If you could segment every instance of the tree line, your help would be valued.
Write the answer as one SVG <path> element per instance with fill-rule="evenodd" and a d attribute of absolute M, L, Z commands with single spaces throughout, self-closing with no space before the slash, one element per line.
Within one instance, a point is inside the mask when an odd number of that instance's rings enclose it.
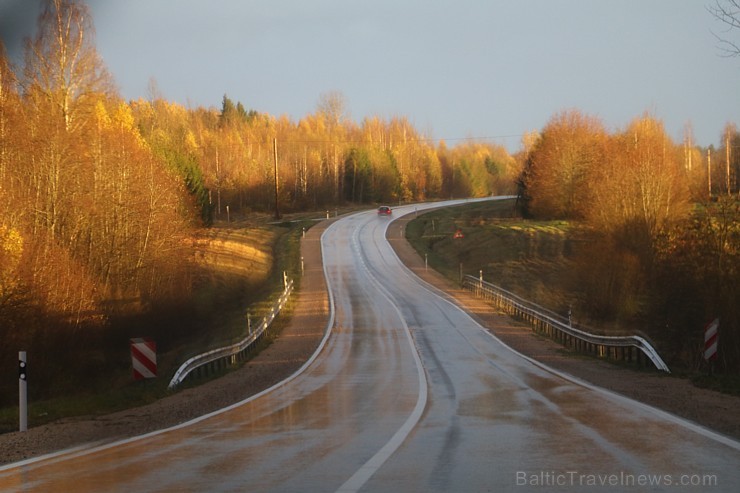
<path fill-rule="evenodd" d="M 252 110 L 224 95 L 221 108 L 187 108 L 164 99 L 152 80 L 149 99 L 123 101 L 96 48 L 93 21 L 85 2 L 77 0 L 49 0 L 43 4 L 35 36 L 25 41 L 23 63 L 15 67 L 0 44 L 0 340 L 10 359 L 18 346 L 28 347 L 57 333 L 74 334 L 101 333 L 117 315 L 145 314 L 161 306 L 188 306 L 194 291 L 194 238 L 214 221 L 226 218 L 226 208 L 236 215 L 275 209 L 275 160 L 278 164 L 278 201 L 283 212 L 326 208 L 346 203 L 369 204 L 513 192 L 518 172 L 517 162 L 501 146 L 471 141 L 449 148 L 425 137 L 404 117 L 368 118 L 357 124 L 348 117 L 341 93 L 322 95 L 314 112 L 297 121 Z"/>
<path fill-rule="evenodd" d="M 49 0 L 43 6 L 35 37 L 26 41 L 22 67 L 14 67 L 0 44 L 0 347 L 27 347 L 56 333 L 103 334 L 113 318 L 122 314 L 144 314 L 163 306 L 187 307 L 195 292 L 194 237 L 215 221 L 225 219 L 227 209 L 234 214 L 273 211 L 278 204 L 283 212 L 323 209 L 347 203 L 376 204 L 519 193 L 526 213 L 534 217 L 575 219 L 590 225 L 616 263 L 580 264 L 593 298 L 584 303 L 595 314 L 616 310 L 608 301 L 619 297 L 626 315 L 647 311 L 645 299 L 665 310 L 649 312 L 674 335 L 715 313 L 722 315 L 724 327 L 733 327 L 737 349 L 738 203 L 728 197 L 737 191 L 739 135 L 733 124 L 726 127 L 722 148 L 703 149 L 694 144 L 690 130 L 681 146 L 671 141 L 659 120 L 645 114 L 619 132 L 608 132 L 599 120 L 572 110 L 558 114 L 538 133 L 526 137 L 522 152 L 513 157 L 500 145 L 467 139 L 453 146 L 428 138 L 403 117 L 351 119 L 341 92 L 321 94 L 314 112 L 296 121 L 255 111 L 224 94 L 220 108 L 186 108 L 163 97 L 152 80 L 149 99 L 123 101 L 96 49 L 93 22 L 87 6 L 80 0 Z M 655 288 L 675 271 L 685 272 L 686 284 L 667 282 L 674 291 Z M 591 261 L 606 257 L 596 252 Z"/>
<path fill-rule="evenodd" d="M 740 207 L 737 176 L 740 171 L 740 136 L 734 123 L 728 123 L 723 130 L 720 148 L 702 148 L 694 144 L 690 126 L 686 128 L 684 142 L 676 144 L 666 133 L 661 121 L 648 114 L 636 118 L 624 129 L 609 133 L 599 119 L 570 109 L 553 116 L 540 133 L 532 138 L 522 157 L 524 164 L 519 186 L 525 214 L 537 218 L 570 220 L 585 227 L 588 234 L 580 246 L 574 267 L 577 277 L 576 288 L 582 297 L 580 309 L 598 320 L 617 320 L 626 325 L 639 323 L 660 340 L 664 348 L 678 360 L 693 368 L 701 366 L 702 327 L 717 316 L 721 321 L 720 362 L 726 368 L 740 370 L 740 310 L 736 302 L 740 297 Z"/>
<path fill-rule="evenodd" d="M 473 140 L 448 149 L 444 142 L 438 144 L 420 134 L 404 116 L 391 118 L 367 117 L 358 124 L 349 119 L 342 94 L 333 92 L 322 95 L 315 112 L 296 121 L 250 110 L 224 95 L 221 109 L 209 108 L 186 109 L 161 98 L 134 101 L 130 103 L 143 137 L 156 152 L 172 162 L 191 163 L 197 171 L 192 180 L 193 189 L 208 191 L 198 196 L 204 217 L 223 217 L 226 206 L 232 211 L 272 211 L 275 207 L 275 142 L 277 145 L 279 210 L 292 211 L 322 208 L 344 203 L 393 203 L 460 196 L 480 196 L 514 191 L 519 168 L 516 161 L 503 147 Z"/>
<path fill-rule="evenodd" d="M 181 261 L 194 223 L 191 212 L 193 205 L 175 169 L 162 165 L 140 133 L 132 108 L 116 96 L 111 77 L 93 46 L 93 25 L 87 9 L 81 3 L 57 1 L 47 3 L 39 18 L 37 37 L 25 41 L 25 62 L 20 72 L 13 71 L 3 48 L 0 52 L 0 243 L 4 252 L 0 266 L 0 308 L 6 332 L 10 321 L 25 318 L 17 313 L 49 313 L 74 326 L 101 318 L 105 302 L 130 300 L 133 305 L 180 295 L 187 284 L 182 278 L 187 275 Z"/>

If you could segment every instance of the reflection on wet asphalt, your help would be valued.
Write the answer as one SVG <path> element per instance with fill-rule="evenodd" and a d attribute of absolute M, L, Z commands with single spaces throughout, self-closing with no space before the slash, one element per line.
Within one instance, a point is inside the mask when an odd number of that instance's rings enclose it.
<path fill-rule="evenodd" d="M 426 289 L 402 266 L 384 238 L 390 219 L 370 211 L 338 221 L 327 230 L 322 240 L 327 280 L 334 294 L 335 324 L 323 352 L 303 374 L 266 395 L 193 424 L 89 453 L 70 454 L 0 471 L 0 491 L 296 491 L 355 491 L 594 491 L 670 491 L 686 483 L 695 491 L 740 491 L 740 444 L 686 426 L 684 422 L 627 400 L 571 382 L 519 357 L 479 327 L 468 315 Z M 393 209 L 396 217 L 424 206 Z M 423 406 L 417 419 L 409 421 L 419 403 Z M 417 369 L 416 354 L 424 367 Z"/>

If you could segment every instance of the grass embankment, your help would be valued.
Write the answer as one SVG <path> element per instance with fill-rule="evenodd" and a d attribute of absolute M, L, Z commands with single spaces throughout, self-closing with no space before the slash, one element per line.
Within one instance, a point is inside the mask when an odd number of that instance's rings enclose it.
<path fill-rule="evenodd" d="M 578 241 L 578 230 L 570 223 L 563 221 L 526 221 L 516 217 L 514 199 L 505 201 L 483 202 L 459 207 L 439 209 L 420 216 L 409 223 L 406 230 L 407 239 L 421 255 L 427 254 L 429 266 L 458 282 L 462 275 L 473 275 L 478 277 L 482 271 L 484 279 L 554 311 L 566 313 L 577 297 L 567 289 L 570 278 L 571 261 L 569 257 L 574 243 Z M 463 234 L 463 238 L 454 238 L 454 234 L 459 229 Z"/>
<path fill-rule="evenodd" d="M 609 335 L 643 333 L 658 341 L 665 343 L 660 333 L 652 333 L 650 320 L 633 313 L 641 300 L 628 289 L 623 289 L 622 296 L 607 300 L 612 306 L 605 317 L 587 316 L 584 306 L 602 301 L 593 292 L 599 291 L 597 282 L 614 282 L 614 277 L 602 275 L 625 267 L 610 256 L 609 249 L 601 249 L 597 239 L 579 224 L 563 221 L 529 221 L 516 217 L 514 200 L 497 202 L 483 202 L 459 207 L 439 209 L 426 213 L 411 221 L 406 228 L 407 239 L 422 256 L 427 255 L 429 266 L 455 281 L 459 281 L 462 275 L 478 276 L 482 270 L 484 279 L 565 316 L 572 308 L 575 321 L 589 327 L 591 332 Z M 711 388 L 722 392 L 740 395 L 740 377 L 730 374 L 716 374 L 710 376 L 704 371 L 677 362 L 672 368 L 673 375 L 689 378 L 698 386 Z M 462 231 L 464 238 L 453 238 L 456 230 Z M 597 269 L 601 264 L 610 266 L 611 271 Z"/>
<path fill-rule="evenodd" d="M 29 426 L 37 426 L 60 418 L 85 415 L 100 415 L 152 402 L 166 395 L 169 381 L 179 365 L 189 357 L 210 349 L 231 344 L 245 337 L 248 311 L 255 327 L 268 311 L 283 289 L 283 272 L 293 279 L 297 289 L 300 283 L 300 239 L 303 231 L 316 223 L 309 219 L 270 224 L 267 216 L 256 219 L 253 215 L 249 222 L 221 223 L 203 232 L 196 244 L 196 275 L 198 279 L 191 306 L 179 315 L 167 309 L 161 313 L 112 321 L 107 333 L 64 361 L 94 362 L 94 371 L 87 380 L 81 379 L 79 370 L 66 372 L 61 367 L 53 382 L 45 382 L 47 386 L 67 389 L 52 396 L 38 396 L 34 386 L 34 365 L 43 356 L 29 353 Z M 132 378 L 128 338 L 148 335 L 157 342 L 158 378 L 135 382 Z M 0 433 L 18 430 L 18 406 L 0 408 Z M 293 307 L 289 301 L 253 355 L 266 346 L 279 334 Z"/>

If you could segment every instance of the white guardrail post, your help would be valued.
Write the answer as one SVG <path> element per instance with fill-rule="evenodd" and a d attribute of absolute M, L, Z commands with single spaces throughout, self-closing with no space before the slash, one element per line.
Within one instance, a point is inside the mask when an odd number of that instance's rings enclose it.
<path fill-rule="evenodd" d="M 248 320 L 247 337 L 241 341 L 232 345 L 211 350 L 201 354 L 191 357 L 182 364 L 175 373 L 168 386 L 169 389 L 173 389 L 183 381 L 192 372 L 214 362 L 219 363 L 221 359 L 226 363 L 233 364 L 236 360 L 236 355 L 250 348 L 259 340 L 276 316 L 284 306 L 293 290 L 293 280 L 284 276 L 285 288 L 282 294 L 276 302 L 272 306 L 269 317 L 265 317 L 256 329 L 252 330 L 250 316 L 248 311 L 247 318 Z"/>
<path fill-rule="evenodd" d="M 572 326 L 571 317 L 563 317 L 490 283 L 482 280 L 482 274 L 477 278 L 470 275 L 464 276 L 463 287 L 473 292 L 476 296 L 485 298 L 512 315 L 518 316 L 529 322 L 537 331 L 545 334 L 563 344 L 581 352 L 595 353 L 600 357 L 609 357 L 613 354 L 615 359 L 625 359 L 632 360 L 632 353 L 625 354 L 625 349 L 634 348 L 639 352 L 633 358 L 639 361 L 639 354 L 646 356 L 658 370 L 670 373 L 669 369 L 653 346 L 644 338 L 636 335 L 630 336 L 603 336 L 590 333 Z"/>

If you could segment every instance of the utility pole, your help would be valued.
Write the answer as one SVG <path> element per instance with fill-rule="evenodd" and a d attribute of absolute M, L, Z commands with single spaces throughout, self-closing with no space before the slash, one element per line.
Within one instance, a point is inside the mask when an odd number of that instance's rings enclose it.
<path fill-rule="evenodd" d="M 730 153 L 730 129 L 728 128 L 726 135 L 726 158 L 727 188 L 727 195 L 730 196 L 731 194 L 731 176 Z"/>
<path fill-rule="evenodd" d="M 711 175 L 711 151 L 709 148 L 707 151 L 707 166 L 708 186 L 709 198 L 711 199 L 712 192 Z"/>
<path fill-rule="evenodd" d="M 280 219 L 281 215 L 279 209 L 279 191 L 278 168 L 277 141 L 277 138 L 273 138 L 274 163 L 274 171 L 275 193 L 275 219 Z"/>
<path fill-rule="evenodd" d="M 220 173 L 219 152 L 217 147 L 216 150 L 216 168 L 217 200 L 217 213 L 220 218 L 221 211 L 221 194 L 220 196 L 221 188 L 221 177 Z"/>

